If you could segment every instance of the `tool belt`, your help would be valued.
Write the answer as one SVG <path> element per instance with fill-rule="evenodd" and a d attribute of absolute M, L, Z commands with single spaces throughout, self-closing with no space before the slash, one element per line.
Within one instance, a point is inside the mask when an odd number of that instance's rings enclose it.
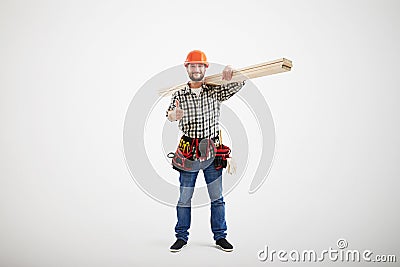
<path fill-rule="evenodd" d="M 220 139 L 216 138 L 217 147 L 211 139 L 204 138 L 204 139 L 197 138 L 193 138 L 183 135 L 180 140 L 178 147 L 175 153 L 170 152 L 167 156 L 172 159 L 172 165 L 175 170 L 182 171 L 180 170 L 189 171 L 197 171 L 203 169 L 207 167 L 213 163 L 216 169 L 225 168 L 227 165 L 227 160 L 230 156 L 231 151 L 229 147 L 219 144 L 219 140 Z"/>
<path fill-rule="evenodd" d="M 216 154 L 214 161 L 214 164 L 216 169 L 225 168 L 227 167 L 227 158 L 231 157 L 230 156 L 231 150 L 229 147 L 222 144 L 221 144 L 217 147 Z"/>

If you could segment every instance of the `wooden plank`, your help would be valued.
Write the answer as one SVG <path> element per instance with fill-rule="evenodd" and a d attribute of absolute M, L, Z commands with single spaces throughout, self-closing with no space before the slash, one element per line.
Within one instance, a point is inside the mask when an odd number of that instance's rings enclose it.
<path fill-rule="evenodd" d="M 271 75 L 284 72 L 290 71 L 292 67 L 292 61 L 284 58 L 279 59 L 254 65 L 246 67 L 233 71 L 233 75 L 231 81 L 222 80 L 222 74 L 216 74 L 204 77 L 204 82 L 210 84 L 218 85 L 250 79 Z M 176 86 L 171 87 L 164 90 L 160 90 L 159 93 L 162 96 L 167 96 L 172 94 L 177 90 L 183 89 L 188 83 L 184 83 Z"/>

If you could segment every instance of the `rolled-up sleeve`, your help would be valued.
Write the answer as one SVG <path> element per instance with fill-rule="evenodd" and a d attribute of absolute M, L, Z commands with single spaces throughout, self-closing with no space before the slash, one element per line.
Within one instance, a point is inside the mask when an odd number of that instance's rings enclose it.
<path fill-rule="evenodd" d="M 228 99 L 235 94 L 245 85 L 245 81 L 240 81 L 242 82 L 234 82 L 218 86 L 215 88 L 214 89 L 216 93 L 217 99 L 220 101 L 224 101 Z"/>

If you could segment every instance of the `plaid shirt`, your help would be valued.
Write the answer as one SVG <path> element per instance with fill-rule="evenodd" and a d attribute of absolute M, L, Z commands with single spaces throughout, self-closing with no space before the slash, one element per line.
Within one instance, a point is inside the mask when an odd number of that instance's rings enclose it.
<path fill-rule="evenodd" d="M 185 88 L 177 91 L 172 95 L 171 102 L 167 111 L 175 109 L 175 100 L 179 100 L 179 107 L 183 110 L 184 114 L 183 118 L 180 120 L 178 125 L 181 131 L 187 136 L 193 138 L 214 138 L 218 137 L 219 127 L 220 106 L 222 101 L 224 101 L 228 99 L 236 93 L 243 87 L 245 82 L 236 82 L 220 85 L 211 85 L 203 83 L 201 92 L 199 96 L 192 92 L 188 83 Z"/>

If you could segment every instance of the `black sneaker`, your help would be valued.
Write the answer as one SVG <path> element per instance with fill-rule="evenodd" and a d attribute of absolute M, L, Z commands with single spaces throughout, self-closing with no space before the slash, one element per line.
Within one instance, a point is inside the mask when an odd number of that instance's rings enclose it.
<path fill-rule="evenodd" d="M 216 241 L 217 248 L 218 247 L 224 251 L 229 252 L 233 251 L 233 246 L 224 238 L 222 238 Z"/>
<path fill-rule="evenodd" d="M 174 244 L 170 247 L 170 251 L 173 252 L 179 252 L 182 248 L 186 246 L 187 242 L 181 239 L 177 239 Z"/>

